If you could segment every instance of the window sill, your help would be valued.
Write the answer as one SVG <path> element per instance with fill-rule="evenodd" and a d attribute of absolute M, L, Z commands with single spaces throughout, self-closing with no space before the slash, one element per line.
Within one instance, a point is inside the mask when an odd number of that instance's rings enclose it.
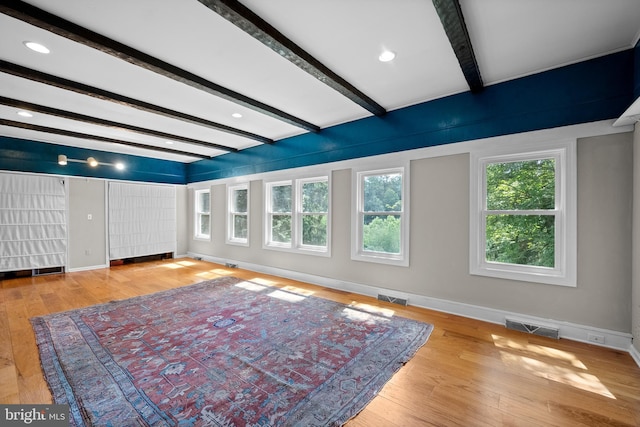
<path fill-rule="evenodd" d="M 275 245 L 268 244 L 264 244 L 262 249 L 272 250 L 291 253 L 295 253 L 303 255 L 308 255 L 324 257 L 331 257 L 331 253 L 328 249 L 324 250 L 301 248 L 297 248 Z"/>
<path fill-rule="evenodd" d="M 470 270 L 470 275 L 489 277 L 512 280 L 559 286 L 573 287 L 577 286 L 575 278 L 561 273 L 547 273 L 542 271 L 538 272 L 524 271 L 518 271 L 517 268 L 503 268 L 499 265 L 483 267 L 476 266 Z"/>
<path fill-rule="evenodd" d="M 351 259 L 355 261 L 359 261 L 366 262 L 405 267 L 409 267 L 409 262 L 408 258 L 392 257 L 386 257 L 383 255 L 379 255 L 364 253 L 359 253 L 357 254 L 352 254 Z"/>

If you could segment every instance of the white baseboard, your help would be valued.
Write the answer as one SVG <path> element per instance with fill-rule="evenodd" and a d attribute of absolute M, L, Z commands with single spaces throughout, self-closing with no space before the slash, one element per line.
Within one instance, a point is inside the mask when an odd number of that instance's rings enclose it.
<path fill-rule="evenodd" d="M 261 265 L 248 263 L 241 261 L 221 258 L 189 252 L 190 257 L 221 264 L 232 263 L 244 269 L 319 285 L 326 287 L 374 297 L 380 294 L 407 299 L 410 305 L 416 306 L 498 324 L 504 325 L 507 317 L 526 321 L 530 323 L 558 327 L 560 338 L 572 340 L 629 352 L 640 367 L 640 355 L 631 353 L 633 335 L 626 333 L 563 321 L 559 321 L 463 303 L 396 291 L 352 282 L 345 281 Z M 604 337 L 604 342 L 600 343 L 593 342 L 588 339 L 590 334 Z"/>
<path fill-rule="evenodd" d="M 636 348 L 635 346 L 631 345 L 629 349 L 629 352 L 631 356 L 639 367 L 640 367 L 640 353 Z"/>
<path fill-rule="evenodd" d="M 68 272 L 74 272 L 87 271 L 99 269 L 107 268 L 111 267 L 109 263 L 105 263 L 107 264 L 89 266 L 73 268 L 66 268 L 65 271 Z M 173 257 L 175 259 L 186 258 L 194 258 L 188 254 L 179 254 L 175 255 L 175 253 Z"/>
<path fill-rule="evenodd" d="M 71 268 L 66 269 L 66 272 L 76 272 L 93 270 L 107 268 L 110 266 L 107 264 L 103 264 L 101 265 L 97 265 L 81 267 Z"/>

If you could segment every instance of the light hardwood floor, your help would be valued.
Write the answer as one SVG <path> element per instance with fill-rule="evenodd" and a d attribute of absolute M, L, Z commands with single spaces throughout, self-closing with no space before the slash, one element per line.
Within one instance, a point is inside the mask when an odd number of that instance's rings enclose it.
<path fill-rule="evenodd" d="M 640 426 L 640 369 L 628 353 L 565 340 L 553 340 L 508 330 L 501 326 L 429 310 L 383 303 L 372 298 L 252 272 L 189 259 L 177 259 L 120 266 L 104 269 L 30 278 L 0 280 L 0 403 L 51 403 L 51 396 L 42 374 L 33 333 L 28 319 L 31 317 L 159 291 L 226 275 L 271 281 L 274 286 L 293 286 L 311 291 L 316 296 L 348 304 L 358 302 L 393 310 L 396 315 L 432 323 L 435 328 L 426 345 L 394 376 L 362 412 L 348 423 L 348 427 L 403 426 L 437 425 L 442 426 Z"/>

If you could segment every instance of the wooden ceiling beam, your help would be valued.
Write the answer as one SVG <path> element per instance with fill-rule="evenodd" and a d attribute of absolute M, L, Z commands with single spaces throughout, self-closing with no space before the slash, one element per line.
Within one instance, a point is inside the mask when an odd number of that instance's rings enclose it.
<path fill-rule="evenodd" d="M 472 93 L 480 92 L 484 87 L 479 67 L 477 63 L 469 34 L 464 19 L 461 7 L 458 0 L 432 0 L 450 43 L 454 51 L 466 80 Z"/>
<path fill-rule="evenodd" d="M 83 139 L 87 139 L 129 146 L 153 151 L 169 153 L 176 155 L 188 156 L 203 159 L 210 159 L 210 156 L 179 150 L 153 146 L 145 144 L 137 143 L 110 138 L 50 127 L 15 121 L 3 119 L 0 119 L 0 126 L 5 126 L 53 134 L 70 137 Z"/>
<path fill-rule="evenodd" d="M 49 115 L 61 118 L 73 120 L 91 124 L 103 126 L 118 130 L 122 130 L 151 136 L 165 139 L 169 139 L 203 147 L 230 152 L 235 152 L 240 151 L 235 148 L 172 134 L 150 129 L 143 128 L 123 123 L 111 121 L 99 118 L 37 104 L 15 99 L 0 96 L 0 104 L 16 108 Z"/>
<path fill-rule="evenodd" d="M 0 9 L 1 13 L 30 24 L 133 64 L 140 67 L 210 94 L 219 97 L 300 128 L 314 132 L 320 131 L 319 127 L 285 112 L 219 85 L 185 70 L 95 32 L 19 0 L 3 0 Z"/>
<path fill-rule="evenodd" d="M 312 76 L 378 117 L 385 114 L 387 110 L 330 69 L 248 8 L 236 0 L 198 0 L 198 1 L 260 42 L 275 52 Z"/>
<path fill-rule="evenodd" d="M 81 83 L 55 76 L 5 61 L 0 59 L 0 71 L 9 74 L 36 82 L 45 84 L 102 100 L 111 102 L 128 107 L 197 125 L 251 139 L 262 143 L 271 144 L 275 141 L 263 136 L 230 127 L 225 125 L 145 102 Z"/>

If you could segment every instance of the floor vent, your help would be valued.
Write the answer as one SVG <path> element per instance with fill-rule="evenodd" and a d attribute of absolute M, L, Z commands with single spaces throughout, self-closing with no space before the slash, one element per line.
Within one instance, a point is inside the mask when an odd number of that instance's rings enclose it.
<path fill-rule="evenodd" d="M 59 267 L 41 268 L 32 270 L 32 276 L 40 276 L 52 274 L 60 274 L 65 272 L 64 267 L 61 266 Z"/>
<path fill-rule="evenodd" d="M 559 329 L 556 327 L 537 325 L 513 319 L 506 319 L 505 324 L 506 328 L 531 334 L 552 338 L 559 339 Z"/>
<path fill-rule="evenodd" d="M 381 294 L 378 294 L 377 298 L 378 300 L 397 304 L 404 306 L 407 306 L 408 302 L 408 299 L 389 296 Z"/>

